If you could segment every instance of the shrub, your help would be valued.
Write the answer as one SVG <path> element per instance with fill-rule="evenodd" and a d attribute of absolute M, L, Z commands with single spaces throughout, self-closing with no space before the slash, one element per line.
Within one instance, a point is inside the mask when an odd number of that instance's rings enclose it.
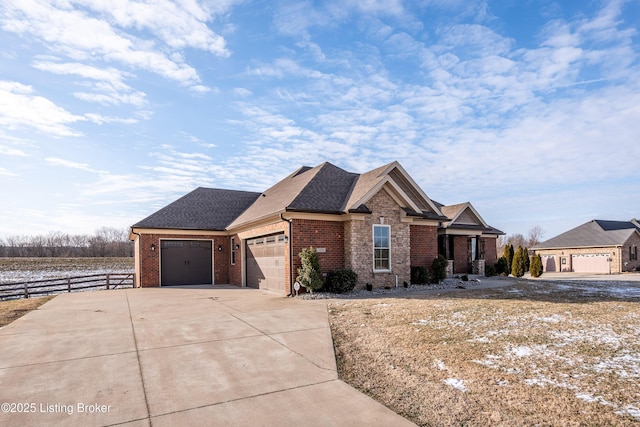
<path fill-rule="evenodd" d="M 411 268 L 411 277 L 410 279 L 412 284 L 418 284 L 420 285 L 429 283 L 430 279 L 428 268 L 425 266 L 415 266 Z"/>
<path fill-rule="evenodd" d="M 521 247 L 515 252 L 512 264 L 511 274 L 516 277 L 522 277 L 525 273 L 525 257 L 528 256 L 524 254 Z"/>
<path fill-rule="evenodd" d="M 530 270 L 530 263 L 531 261 L 529 257 L 528 250 L 528 249 L 524 247 L 520 249 L 522 252 L 525 265 L 525 272 Z"/>
<path fill-rule="evenodd" d="M 506 264 L 506 268 L 504 272 L 508 275 L 511 271 L 512 267 L 512 263 L 514 256 L 514 250 L 513 245 L 507 245 L 504 247 L 503 256 L 502 256 L 505 260 Z"/>
<path fill-rule="evenodd" d="M 496 269 L 496 265 L 488 265 L 486 266 L 485 267 L 485 276 L 487 277 L 491 277 L 496 275 L 497 273 Z"/>
<path fill-rule="evenodd" d="M 530 272 L 532 277 L 540 277 L 543 273 L 543 267 L 541 257 L 538 253 L 532 257 L 532 258 L 530 266 Z"/>
<path fill-rule="evenodd" d="M 510 274 L 510 271 L 508 267 L 508 263 L 506 258 L 505 257 L 500 257 L 495 265 L 495 273 L 498 275 L 506 275 Z"/>
<path fill-rule="evenodd" d="M 327 282 L 325 288 L 327 291 L 340 294 L 352 291 L 356 286 L 358 279 L 357 273 L 350 269 L 338 269 L 329 273 L 327 277 Z"/>
<path fill-rule="evenodd" d="M 301 260 L 302 266 L 297 269 L 298 276 L 296 280 L 310 292 L 319 289 L 323 286 L 323 279 L 321 273 L 318 254 L 313 247 L 303 249 L 299 256 Z"/>
<path fill-rule="evenodd" d="M 446 271 L 448 264 L 447 260 L 444 256 L 440 255 L 434 259 L 431 269 L 432 276 L 431 278 L 433 283 L 438 283 L 446 278 Z"/>
<path fill-rule="evenodd" d="M 460 278 L 462 281 L 467 282 L 469 280 L 468 275 L 464 274 L 466 275 L 462 275 Z"/>

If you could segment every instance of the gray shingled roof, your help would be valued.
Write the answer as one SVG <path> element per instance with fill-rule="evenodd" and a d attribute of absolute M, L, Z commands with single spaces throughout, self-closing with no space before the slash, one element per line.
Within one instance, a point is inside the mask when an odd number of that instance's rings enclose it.
<path fill-rule="evenodd" d="M 539 244 L 530 249 L 544 249 L 567 248 L 590 247 L 616 246 L 623 245 L 633 233 L 640 233 L 640 229 L 633 223 L 629 221 L 619 221 L 593 220 L 586 223 Z"/>
<path fill-rule="evenodd" d="M 350 192 L 354 182 L 358 178 L 357 174 L 348 172 L 327 162 L 313 168 L 303 167 L 274 185 L 263 193 L 256 201 L 231 224 L 232 227 L 272 215 L 281 212 L 292 211 L 334 213 L 338 214 L 343 212 L 345 201 Z"/>
<path fill-rule="evenodd" d="M 259 197 L 261 193 L 199 187 L 191 192 L 137 223 L 132 227 L 145 228 L 177 229 L 192 230 L 225 230 L 228 225 L 243 212 Z"/>
<path fill-rule="evenodd" d="M 476 225 L 464 224 L 452 223 L 447 225 L 447 228 L 458 229 L 470 229 L 481 230 L 487 234 L 506 235 L 503 231 L 489 225 L 486 227 L 480 224 Z M 467 202 L 450 205 L 444 205 L 441 203 L 432 200 L 434 203 L 441 211 L 444 215 L 450 218 L 454 218 L 467 206 Z"/>
<path fill-rule="evenodd" d="M 264 192 L 260 193 L 203 188 L 199 188 L 181 198 L 134 225 L 133 227 L 196 230 L 223 230 L 249 223 L 283 212 L 305 212 L 343 214 L 349 212 L 358 212 L 369 213 L 370 211 L 363 203 L 367 198 L 367 194 L 383 183 L 389 173 L 401 166 L 394 162 L 362 174 L 349 172 L 326 162 L 314 167 L 302 167 Z M 405 207 L 407 215 L 443 221 L 450 219 L 441 215 L 438 206 L 435 213 L 430 211 L 414 212 L 411 208 Z M 431 204 L 430 200 L 421 200 L 419 206 Z M 423 197 L 420 191 L 413 191 L 413 197 Z M 415 185 L 410 182 L 401 185 Z"/>

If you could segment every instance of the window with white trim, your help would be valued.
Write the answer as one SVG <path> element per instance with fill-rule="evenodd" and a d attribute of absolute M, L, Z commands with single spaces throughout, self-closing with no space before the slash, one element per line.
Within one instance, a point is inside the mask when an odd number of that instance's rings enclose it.
<path fill-rule="evenodd" d="M 630 246 L 629 249 L 629 259 L 632 260 L 638 260 L 638 254 L 637 247 L 635 246 Z"/>
<path fill-rule="evenodd" d="M 373 246 L 374 250 L 373 259 L 373 267 L 374 271 L 391 271 L 390 231 L 390 225 L 381 225 L 375 224 L 373 227 Z"/>

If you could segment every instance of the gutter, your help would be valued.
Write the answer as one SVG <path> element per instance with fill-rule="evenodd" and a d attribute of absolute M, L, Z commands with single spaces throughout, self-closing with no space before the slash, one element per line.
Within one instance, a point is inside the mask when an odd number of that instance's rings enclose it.
<path fill-rule="evenodd" d="M 289 228 L 288 236 L 289 268 L 290 277 L 289 284 L 289 293 L 287 294 L 287 298 L 293 296 L 292 288 L 293 280 L 293 268 L 292 257 L 293 259 L 292 250 L 292 220 L 284 217 L 282 211 L 279 215 L 281 220 L 288 222 Z"/>
<path fill-rule="evenodd" d="M 134 231 L 134 227 L 130 227 L 130 234 L 129 238 L 135 242 L 135 240 L 138 240 L 139 242 L 137 246 L 138 248 L 138 254 L 134 253 L 134 266 L 136 257 L 138 260 L 138 266 L 141 261 L 141 256 L 140 252 L 142 249 L 141 234 L 137 232 Z M 136 287 L 141 287 L 141 272 L 136 271 L 135 275 L 138 281 L 140 286 L 135 286 L 136 284 L 134 283 L 135 288 Z M 131 235 L 136 235 L 138 239 L 131 239 Z M 134 247 L 135 249 L 135 245 L 134 243 Z"/>

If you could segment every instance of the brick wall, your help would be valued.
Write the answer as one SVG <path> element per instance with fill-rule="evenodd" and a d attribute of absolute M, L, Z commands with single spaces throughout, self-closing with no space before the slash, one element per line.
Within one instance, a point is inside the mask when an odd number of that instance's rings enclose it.
<path fill-rule="evenodd" d="M 437 258 L 438 252 L 438 244 L 437 227 L 435 226 L 417 225 L 410 225 L 410 264 L 412 267 L 417 266 L 425 266 L 430 267 L 434 259 Z"/>
<path fill-rule="evenodd" d="M 469 267 L 468 242 L 468 236 L 454 236 L 453 240 L 454 266 L 453 264 L 454 269 L 453 274 L 470 274 Z"/>
<path fill-rule="evenodd" d="M 400 285 L 405 281 L 410 282 L 410 251 L 411 246 L 410 231 L 410 225 L 401 222 L 403 211 L 388 193 L 383 188 L 367 202 L 367 206 L 372 211 L 372 215 L 367 215 L 363 220 L 355 219 L 345 224 L 345 266 L 354 270 L 358 275 L 358 288 L 364 288 L 366 283 L 370 283 L 375 287 L 395 286 L 396 274 Z M 384 224 L 390 225 L 391 249 L 391 272 L 373 272 L 373 224 L 380 224 L 380 217 L 384 217 Z"/>
<path fill-rule="evenodd" d="M 498 257 L 497 256 L 497 238 L 491 237 L 481 238 L 484 242 L 485 253 L 484 256 L 486 266 L 493 265 L 497 262 Z"/>
<path fill-rule="evenodd" d="M 242 274 L 243 262 L 242 258 L 243 248 L 243 242 L 237 234 L 229 237 L 229 250 L 228 248 L 229 256 L 229 279 L 228 284 L 239 286 L 243 285 L 242 284 Z M 231 263 L 231 244 L 233 238 L 234 245 L 239 245 L 239 249 L 234 249 L 235 255 L 235 263 L 233 266 Z"/>
<path fill-rule="evenodd" d="M 293 274 L 294 282 L 297 275 L 297 269 L 302 266 L 298 255 L 304 248 L 313 247 L 317 250 L 319 249 L 318 254 L 321 268 L 323 273 L 328 273 L 333 270 L 345 267 L 344 230 L 344 222 L 298 219 L 294 219 L 292 226 L 293 233 L 292 245 L 293 259 L 292 257 L 293 269 Z"/>
<path fill-rule="evenodd" d="M 227 236 L 212 236 L 193 234 L 140 234 L 139 252 L 135 255 L 139 257 L 139 269 L 141 270 L 136 272 L 140 278 L 140 283 L 141 287 L 155 287 L 160 286 L 160 254 L 161 250 L 160 239 L 192 240 L 213 240 L 212 249 L 214 262 L 213 267 L 215 284 L 225 284 L 229 283 L 229 241 Z M 220 244 L 224 249 L 221 251 L 216 250 Z M 155 251 L 151 250 L 151 244 L 155 245 Z"/>

